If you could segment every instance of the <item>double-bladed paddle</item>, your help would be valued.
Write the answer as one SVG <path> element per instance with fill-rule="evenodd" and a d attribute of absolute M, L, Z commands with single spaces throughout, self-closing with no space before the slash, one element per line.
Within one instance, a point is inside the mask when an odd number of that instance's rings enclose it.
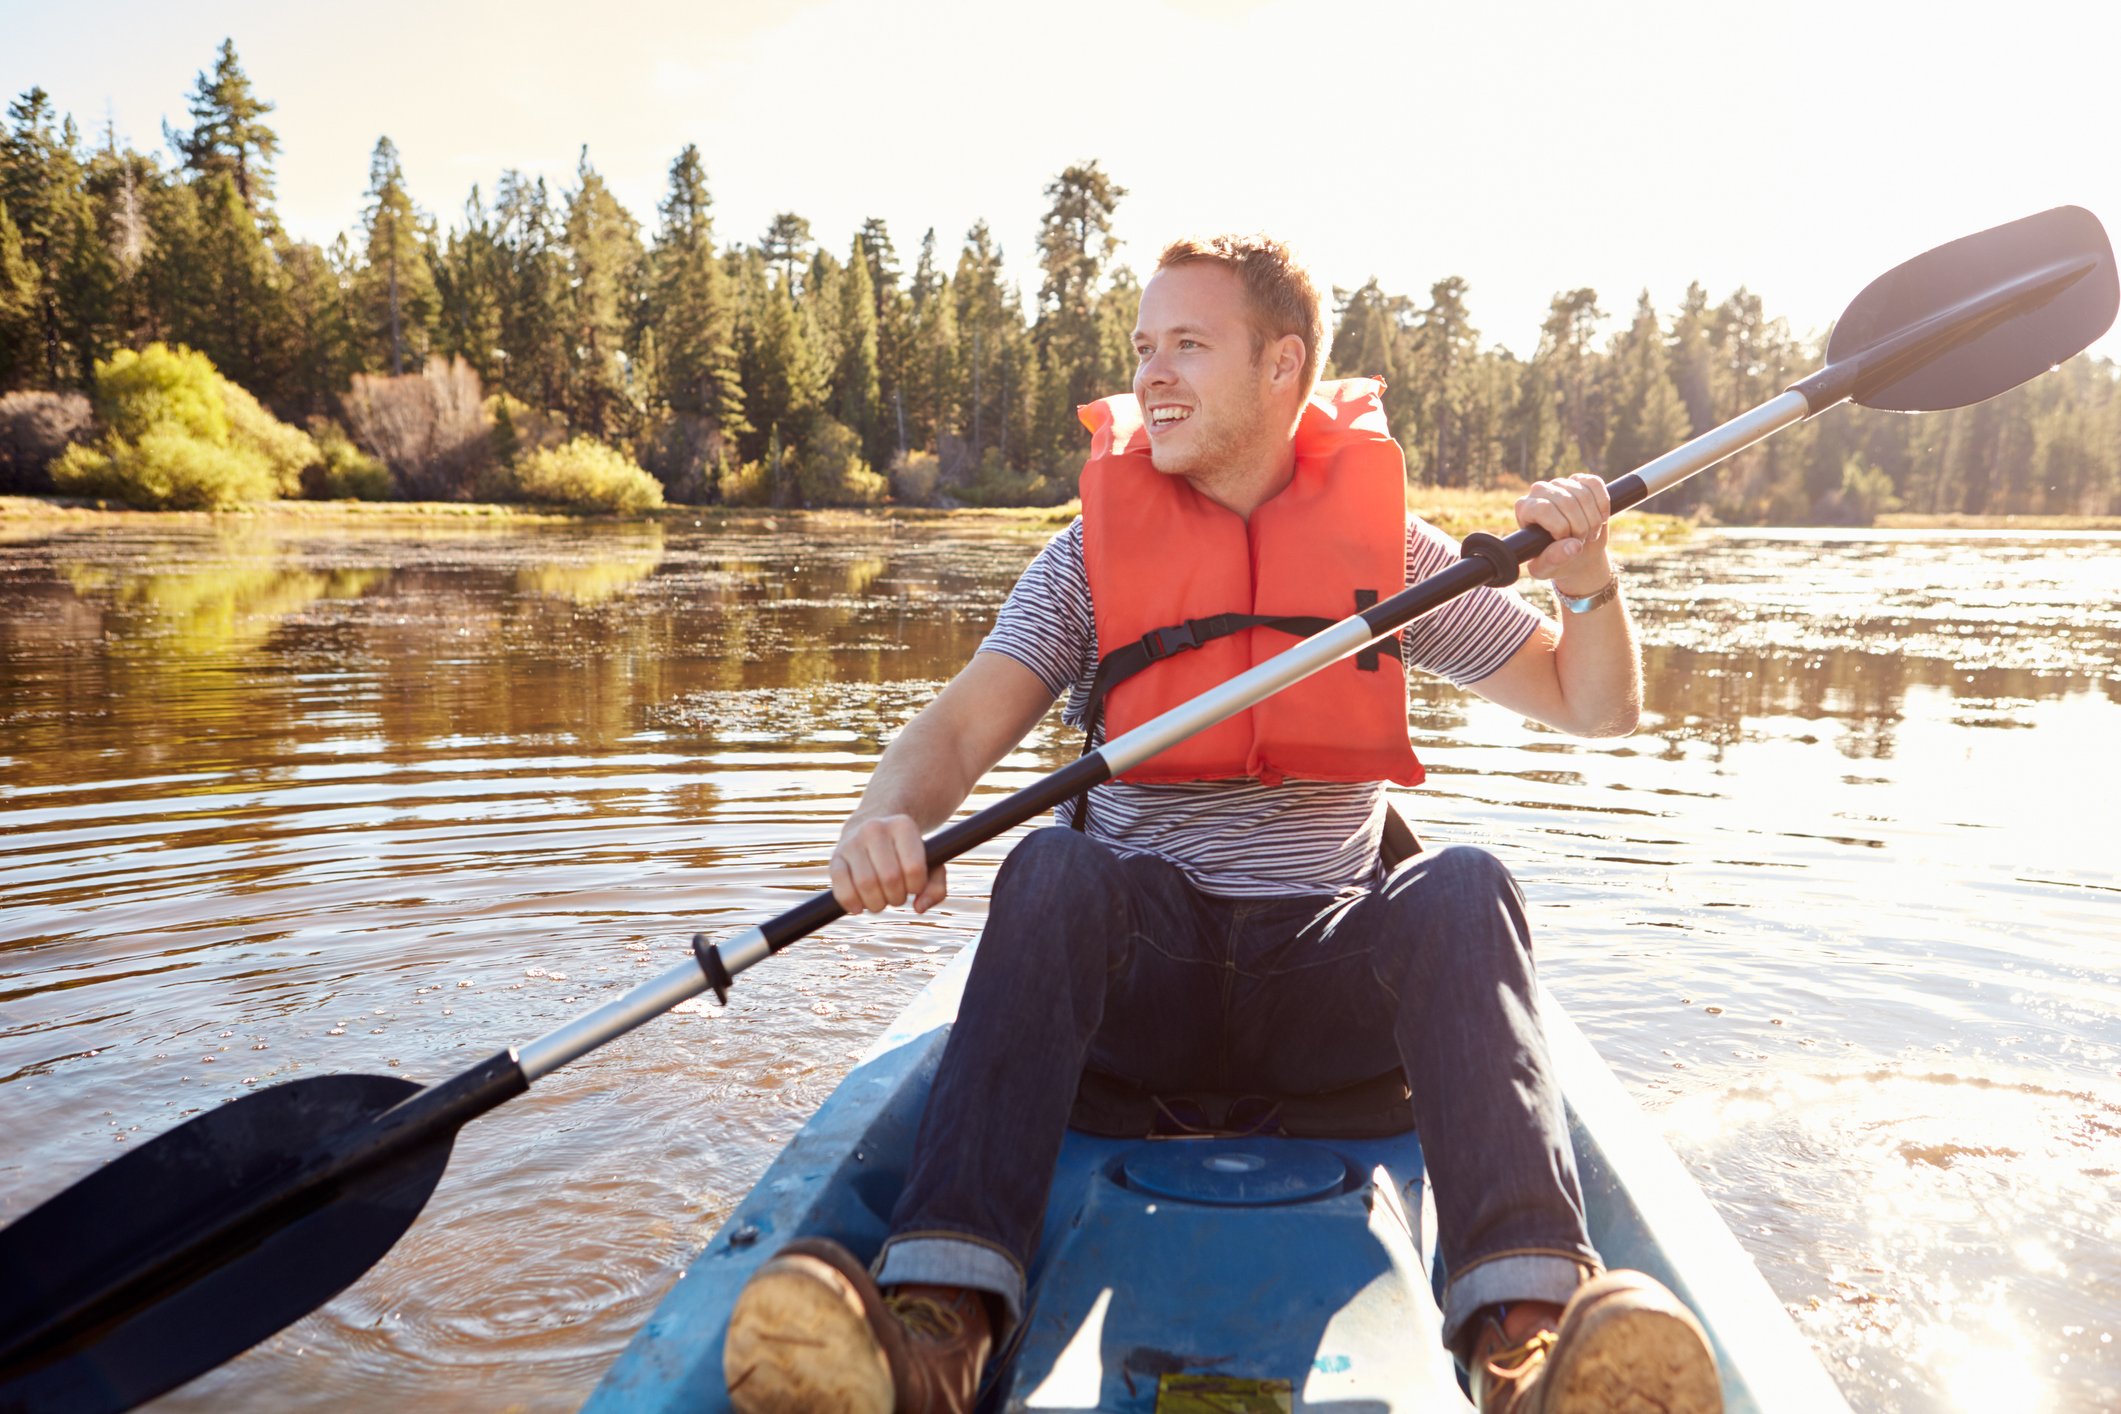
<path fill-rule="evenodd" d="M 711 987 L 724 1000 L 735 975 L 842 915 L 833 894 L 824 892 L 720 945 L 696 936 L 693 958 L 547 1035 L 428 1088 L 397 1077 L 350 1075 L 295 1079 L 234 1100 L 131 1151 L 0 1230 L 0 1410 L 96 1411 L 129 1408 L 208 1370 L 329 1300 L 381 1258 L 415 1219 L 443 1174 L 457 1129 L 556 1069 Z M 2010 389 L 2081 351 L 2111 325 L 2117 305 L 2116 263 L 2101 224 L 2083 208 L 2061 207 L 1943 245 L 1889 271 L 1862 290 L 1834 328 L 1823 368 L 1778 396 L 1608 484 L 1616 513 L 1795 423 L 1843 401 L 1903 412 L 1962 407 Z M 1471 535 L 1456 565 L 1364 610 L 927 839 L 931 868 L 1150 758 L 1480 585 L 1509 583 L 1551 540 L 1543 529 L 1522 529 L 1506 537 Z"/>

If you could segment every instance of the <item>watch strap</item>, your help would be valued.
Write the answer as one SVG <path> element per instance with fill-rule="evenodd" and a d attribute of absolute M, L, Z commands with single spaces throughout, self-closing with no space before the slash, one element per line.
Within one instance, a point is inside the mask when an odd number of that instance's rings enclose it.
<path fill-rule="evenodd" d="M 1567 612 L 1573 614 L 1587 613 L 1618 598 L 1619 594 L 1617 575 L 1601 588 L 1586 596 L 1578 597 L 1568 596 L 1555 587 L 1554 593 L 1561 607 Z"/>

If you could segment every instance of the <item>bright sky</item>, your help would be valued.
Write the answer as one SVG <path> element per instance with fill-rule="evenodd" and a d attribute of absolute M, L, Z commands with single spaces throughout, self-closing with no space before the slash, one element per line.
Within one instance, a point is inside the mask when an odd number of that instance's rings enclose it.
<path fill-rule="evenodd" d="M 671 160 L 688 140 L 703 149 L 723 239 L 756 239 L 776 211 L 796 210 L 841 254 L 864 216 L 887 218 L 908 268 L 929 225 L 951 259 L 972 220 L 986 217 L 1030 294 L 1043 187 L 1065 164 L 1094 157 L 1127 189 L 1118 224 L 1137 269 L 1182 230 L 1264 228 L 1298 244 L 1328 281 L 1349 287 L 1371 276 L 1417 297 L 1446 274 L 1468 279 L 1473 318 L 1488 339 L 1529 354 L 1554 291 L 1589 284 L 1617 317 L 1645 286 L 1666 313 L 1698 277 L 1716 298 L 1747 284 L 1802 332 L 1822 329 L 1872 276 L 1933 244 L 2057 204 L 2076 203 L 2121 224 L 2118 0 L 1844 0 L 1824 6 L 1564 2 L 1323 5 L 1314 0 L 1093 0 L 1064 7 L 929 0 L 605 0 L 600 5 L 374 0 L 359 6 L 0 0 L 0 89 L 44 87 L 83 124 L 152 148 L 228 35 L 280 133 L 279 210 L 292 231 L 321 243 L 356 222 L 375 138 L 393 137 L 421 208 L 454 221 L 470 189 L 513 167 L 569 185 L 581 145 L 634 214 L 651 226 Z M 2121 358 L 2121 335 L 2096 347 Z"/>

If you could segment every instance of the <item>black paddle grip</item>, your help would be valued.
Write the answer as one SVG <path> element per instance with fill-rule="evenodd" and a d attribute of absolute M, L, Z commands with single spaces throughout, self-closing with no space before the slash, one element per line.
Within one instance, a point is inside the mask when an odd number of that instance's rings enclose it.
<path fill-rule="evenodd" d="M 1535 557 L 1553 543 L 1552 536 L 1542 528 L 1528 527 L 1503 538 L 1481 531 L 1466 537 L 1461 544 L 1461 558 L 1487 566 L 1489 573 L 1487 582 L 1498 588 L 1512 584 L 1519 578 L 1519 566 Z"/>
<path fill-rule="evenodd" d="M 1648 498 L 1650 493 L 1647 485 L 1639 474 L 1630 472 L 1607 483 L 1610 514 L 1618 514 L 1639 504 Z"/>

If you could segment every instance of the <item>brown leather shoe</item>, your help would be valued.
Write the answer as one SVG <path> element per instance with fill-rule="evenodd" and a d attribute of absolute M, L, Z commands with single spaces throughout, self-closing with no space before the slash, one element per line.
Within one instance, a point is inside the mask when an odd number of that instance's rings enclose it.
<path fill-rule="evenodd" d="M 740 1414 L 799 1414 L 806 1410 L 869 1414 L 970 1414 L 991 1344 L 987 1312 L 979 1293 L 935 1287 L 909 1287 L 882 1294 L 863 1266 L 840 1245 L 824 1239 L 798 1239 L 777 1252 L 748 1280 L 733 1309 L 725 1340 L 724 1373 L 732 1403 Z"/>
<path fill-rule="evenodd" d="M 1699 1322 L 1664 1286 L 1639 1271 L 1608 1272 L 1580 1287 L 1564 1309 L 1558 1329 L 1539 1331 L 1513 1344 L 1491 1314 L 1473 1347 L 1470 1372 L 1473 1396 L 1481 1414 L 1679 1414 L 1720 1414 L 1723 1404 L 1715 1360 Z"/>

